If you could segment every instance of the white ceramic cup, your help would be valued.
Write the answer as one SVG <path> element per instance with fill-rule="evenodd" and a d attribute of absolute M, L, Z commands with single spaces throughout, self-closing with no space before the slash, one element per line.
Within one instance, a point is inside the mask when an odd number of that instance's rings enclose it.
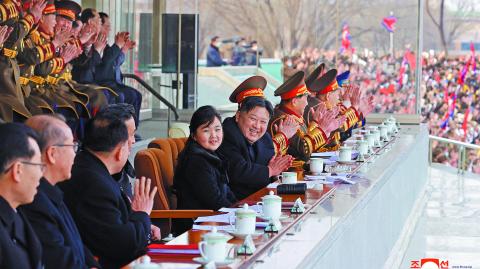
<path fill-rule="evenodd" d="M 202 257 L 207 261 L 220 262 L 225 261 L 233 247 L 233 246 L 228 247 L 227 242 L 225 241 L 201 241 L 199 244 L 199 250 Z"/>
<path fill-rule="evenodd" d="M 381 124 L 379 128 L 380 130 L 380 135 L 382 139 L 387 140 L 388 140 L 389 136 L 388 138 L 388 127 L 386 125 L 382 124 L 382 126 Z"/>
<path fill-rule="evenodd" d="M 373 134 L 366 134 L 365 137 L 368 143 L 369 148 L 373 148 L 374 147 L 375 139 Z"/>
<path fill-rule="evenodd" d="M 321 173 L 323 172 L 324 160 L 320 158 L 311 158 L 310 161 L 310 172 L 317 174 Z"/>
<path fill-rule="evenodd" d="M 282 172 L 282 173 L 279 177 L 282 183 L 287 184 L 295 184 L 297 181 L 297 173 L 295 172 Z"/>
<path fill-rule="evenodd" d="M 256 223 L 256 212 L 250 209 L 248 209 L 248 206 L 244 206 L 243 208 L 236 211 L 235 214 L 235 232 L 239 234 L 251 234 L 255 233 Z"/>
<path fill-rule="evenodd" d="M 374 144 L 380 146 L 381 142 L 380 133 L 381 132 L 377 130 L 373 130 L 371 133 L 373 134 L 374 138 Z"/>
<path fill-rule="evenodd" d="M 274 195 L 272 191 L 267 195 L 263 197 L 262 198 L 262 202 L 258 202 L 257 205 L 262 205 L 263 217 L 263 218 L 270 219 L 278 219 L 281 215 L 281 201 L 282 201 L 281 197 Z"/>
<path fill-rule="evenodd" d="M 339 161 L 341 161 L 346 162 L 351 161 L 352 153 L 352 149 L 351 147 L 342 146 L 339 150 Z"/>
<path fill-rule="evenodd" d="M 359 152 L 360 155 L 364 155 L 368 154 L 368 141 L 364 140 L 360 140 L 358 141 L 357 142 L 357 148 Z"/>

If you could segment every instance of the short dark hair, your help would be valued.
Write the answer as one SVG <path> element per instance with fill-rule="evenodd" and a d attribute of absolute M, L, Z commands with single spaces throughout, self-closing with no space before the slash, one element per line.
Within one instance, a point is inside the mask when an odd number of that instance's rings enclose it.
<path fill-rule="evenodd" d="M 129 137 L 128 130 L 125 122 L 133 117 L 134 114 L 132 106 L 127 104 L 113 104 L 115 105 L 110 105 L 100 111 L 91 119 L 87 123 L 85 129 L 85 135 L 83 143 L 83 147 L 97 152 L 110 152 L 118 145 L 127 141 Z"/>
<path fill-rule="evenodd" d="M 108 14 L 107 14 L 104 12 L 99 12 L 99 17 L 100 15 L 102 25 L 104 24 L 106 19 L 109 18 Z"/>
<path fill-rule="evenodd" d="M 23 124 L 15 123 L 5 123 L 0 125 L 0 174 L 3 174 L 8 168 L 7 166 L 13 161 L 20 158 L 32 158 L 36 151 L 31 147 L 29 142 L 29 138 L 31 138 L 37 142 L 37 135 L 35 131 Z"/>
<path fill-rule="evenodd" d="M 197 109 L 193 114 L 189 126 L 190 134 L 193 135 L 197 129 L 201 126 L 205 124 L 208 126 L 213 123 L 216 117 L 221 123 L 221 116 L 213 106 L 207 105 L 208 106 L 203 106 Z"/>
<path fill-rule="evenodd" d="M 126 121 L 132 118 L 135 118 L 136 114 L 133 105 L 125 103 L 119 103 L 115 104 L 111 104 L 103 108 L 97 112 L 97 115 L 108 114 L 113 114 L 124 121 Z"/>
<path fill-rule="evenodd" d="M 183 167 L 185 160 L 189 157 L 188 152 L 189 154 L 189 148 L 196 143 L 193 137 L 196 130 L 201 126 L 205 124 L 208 126 L 213 123 L 216 117 L 221 123 L 221 116 L 213 106 L 208 105 L 200 107 L 194 112 L 190 121 L 189 130 L 190 128 L 190 135 L 187 140 L 185 148 L 180 152 L 177 161 L 178 165 L 175 169 L 175 174 L 179 174 L 180 172 L 184 170 Z"/>
<path fill-rule="evenodd" d="M 239 108 L 238 111 L 241 112 L 247 112 L 247 113 L 254 109 L 256 107 L 260 107 L 264 108 L 268 111 L 270 118 L 273 116 L 273 107 L 271 103 L 271 102 L 266 99 L 259 97 L 247 97 L 243 102 L 239 104 Z"/>
<path fill-rule="evenodd" d="M 90 8 L 86 8 L 81 12 L 80 19 L 84 24 L 88 22 L 88 20 L 95 17 L 96 9 Z"/>

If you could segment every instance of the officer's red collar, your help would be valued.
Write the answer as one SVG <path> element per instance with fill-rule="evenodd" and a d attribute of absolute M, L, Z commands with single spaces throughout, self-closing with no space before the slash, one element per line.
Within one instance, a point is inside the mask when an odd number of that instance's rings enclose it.
<path fill-rule="evenodd" d="M 289 108 L 284 106 L 285 105 L 281 105 L 280 108 L 282 111 L 290 115 L 292 115 L 300 119 L 303 119 L 303 117 L 299 115 L 294 111 Z"/>

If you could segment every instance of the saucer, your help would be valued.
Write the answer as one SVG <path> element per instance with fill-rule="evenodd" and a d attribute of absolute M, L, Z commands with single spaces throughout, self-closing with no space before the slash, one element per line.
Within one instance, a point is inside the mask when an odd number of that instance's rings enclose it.
<path fill-rule="evenodd" d="M 305 176 L 327 176 L 331 174 L 326 172 L 319 173 L 315 173 L 310 171 L 310 173 Z"/>
<path fill-rule="evenodd" d="M 251 235 L 252 238 L 256 238 L 263 235 L 265 233 L 257 231 L 252 234 L 243 234 L 237 233 L 234 231 L 229 231 L 229 233 L 237 238 L 244 239 L 249 235 Z"/>
<path fill-rule="evenodd" d="M 354 160 L 346 161 L 342 161 L 338 160 L 336 161 L 340 164 L 353 164 L 357 162 Z"/>
<path fill-rule="evenodd" d="M 261 214 L 257 215 L 257 217 L 264 220 L 268 220 L 267 221 L 271 219 L 269 216 L 268 218 L 264 216 Z M 289 218 L 289 216 L 285 215 L 281 215 L 278 220 L 284 220 Z"/>
<path fill-rule="evenodd" d="M 236 259 L 228 258 L 224 259 L 226 260 L 220 261 L 215 262 L 215 265 L 218 266 L 226 266 L 235 262 L 236 262 Z M 193 258 L 193 261 L 201 264 L 204 265 L 210 262 L 205 259 L 206 258 L 199 256 L 201 257 L 197 257 Z"/>

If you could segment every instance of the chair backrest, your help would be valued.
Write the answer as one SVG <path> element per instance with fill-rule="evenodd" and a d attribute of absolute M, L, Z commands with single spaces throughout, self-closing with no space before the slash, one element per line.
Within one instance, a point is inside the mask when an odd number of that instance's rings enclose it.
<path fill-rule="evenodd" d="M 156 148 L 148 148 L 139 151 L 135 157 L 135 168 L 137 177 L 141 177 L 143 176 L 151 179 L 153 184 L 159 189 L 155 197 L 153 210 L 163 210 L 174 209 L 176 205 L 176 201 L 172 204 L 171 197 L 171 185 L 168 184 L 168 178 L 173 176 L 171 154 L 167 154 L 164 150 Z"/>
<path fill-rule="evenodd" d="M 184 149 L 187 139 L 187 137 L 183 137 L 181 138 L 163 138 L 154 140 L 149 143 L 148 147 L 151 148 L 158 148 L 164 150 L 167 154 L 170 153 L 172 157 L 173 165 L 175 167 L 176 167 L 178 159 L 178 154 Z M 173 177 L 172 179 L 172 184 L 173 182 Z"/>

